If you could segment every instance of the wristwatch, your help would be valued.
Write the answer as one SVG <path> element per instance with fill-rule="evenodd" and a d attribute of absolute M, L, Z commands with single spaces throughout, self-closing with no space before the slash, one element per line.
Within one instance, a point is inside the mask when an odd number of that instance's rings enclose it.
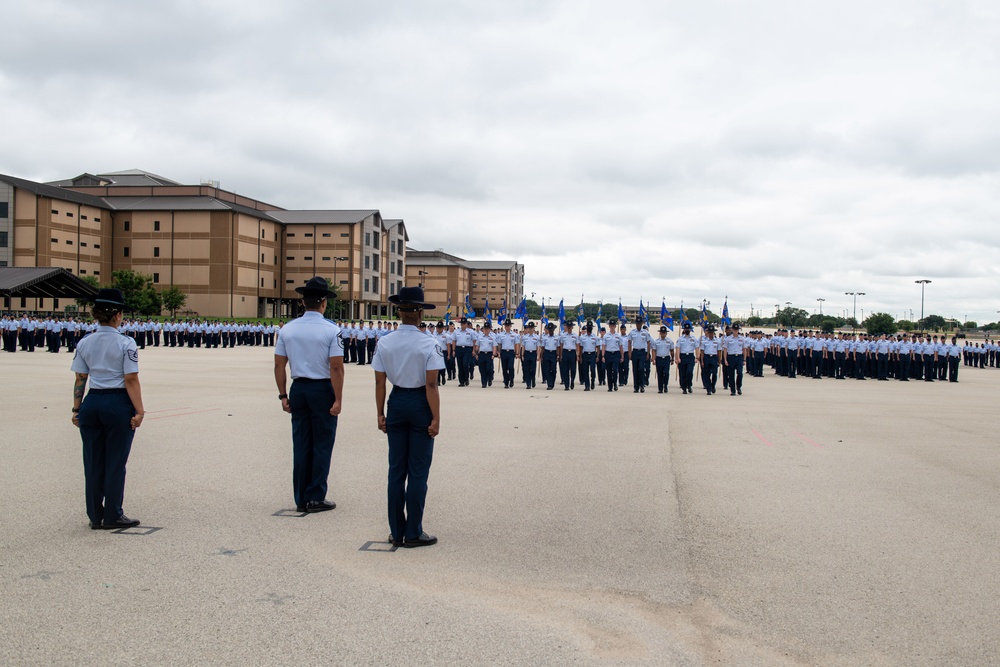
<path fill-rule="evenodd" d="M 285 393 L 278 395 L 279 400 L 286 399 L 288 398 L 288 395 Z"/>

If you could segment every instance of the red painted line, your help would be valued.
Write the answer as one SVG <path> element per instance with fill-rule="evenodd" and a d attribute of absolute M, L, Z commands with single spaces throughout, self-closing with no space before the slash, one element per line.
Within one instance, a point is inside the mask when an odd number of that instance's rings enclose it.
<path fill-rule="evenodd" d="M 211 409 L 201 410 L 196 411 L 167 415 L 151 418 L 153 420 L 168 418 L 187 415 L 196 414 L 214 411 L 218 411 L 220 409 L 215 408 Z"/>
<path fill-rule="evenodd" d="M 755 429 L 751 428 L 752 433 L 766 445 L 770 447 L 774 445 L 765 438 L 758 432 Z"/>
<path fill-rule="evenodd" d="M 168 409 L 153 411 L 147 411 L 147 413 L 153 414 L 163 412 L 171 412 L 179 410 L 188 410 L 191 408 L 189 407 L 182 407 L 178 408 Z"/>
<path fill-rule="evenodd" d="M 817 442 L 797 432 L 793 432 L 794 435 L 818 448 L 823 448 L 823 446 Z"/>

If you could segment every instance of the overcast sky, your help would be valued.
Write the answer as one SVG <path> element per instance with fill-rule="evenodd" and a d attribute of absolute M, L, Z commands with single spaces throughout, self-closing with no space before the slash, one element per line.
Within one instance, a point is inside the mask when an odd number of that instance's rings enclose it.
<path fill-rule="evenodd" d="M 920 315 L 920 278 L 928 278 L 925 312 L 985 322 L 1000 319 L 1000 3 L 995 0 L 685 1 L 611 2 L 523 0 L 452 2 L 78 2 L 31 1 L 5 5 L 0 57 L 1 172 L 41 181 L 138 167 L 186 183 L 213 177 L 223 188 L 289 208 L 378 208 L 386 218 L 405 218 L 413 247 L 480 259 L 515 259 L 526 265 L 526 292 L 552 299 L 667 303 L 693 306 L 707 298 L 718 313 L 727 294 L 733 316 L 789 302 L 812 312 L 824 297 L 824 313 L 853 308 L 847 291 L 862 291 L 857 310 Z"/>

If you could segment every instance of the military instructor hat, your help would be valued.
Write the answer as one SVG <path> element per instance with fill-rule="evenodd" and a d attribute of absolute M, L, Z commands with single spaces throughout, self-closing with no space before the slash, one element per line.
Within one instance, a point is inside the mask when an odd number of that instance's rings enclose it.
<path fill-rule="evenodd" d="M 114 288 L 101 288 L 93 300 L 95 304 L 110 305 L 122 307 L 126 306 L 123 294 L 120 289 Z"/>
<path fill-rule="evenodd" d="M 401 306 L 419 307 L 425 310 L 432 310 L 436 308 L 434 304 L 424 302 L 424 293 L 422 288 L 418 286 L 412 287 L 404 287 L 400 288 L 399 293 L 388 297 L 389 302 Z"/>
<path fill-rule="evenodd" d="M 530 321 L 525 325 L 526 330 L 527 329 L 531 329 L 535 328 L 535 323 Z"/>
<path fill-rule="evenodd" d="M 548 322 L 544 327 L 548 330 L 553 330 L 556 328 L 556 324 L 553 322 Z"/>
<path fill-rule="evenodd" d="M 666 333 L 668 330 L 666 326 L 662 326 L 660 327 L 659 328 L 659 332 L 662 333 Z"/>
<path fill-rule="evenodd" d="M 511 319 L 509 318 L 508 318 L 502 323 L 506 326 L 512 325 L 513 323 Z"/>
<path fill-rule="evenodd" d="M 330 289 L 326 279 L 318 276 L 309 279 L 304 286 L 295 288 L 295 291 L 305 297 L 320 297 L 337 296 L 336 292 Z"/>

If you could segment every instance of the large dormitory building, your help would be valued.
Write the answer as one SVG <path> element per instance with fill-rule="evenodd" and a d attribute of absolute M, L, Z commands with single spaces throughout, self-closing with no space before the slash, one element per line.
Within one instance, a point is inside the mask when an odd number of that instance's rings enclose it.
<path fill-rule="evenodd" d="M 379 210 L 289 210 L 218 188 L 218 182 L 187 186 L 142 170 L 83 175 L 46 184 L 0 174 L 0 267 L 62 267 L 81 277 L 92 276 L 109 285 L 113 270 L 131 269 L 151 276 L 159 288 L 175 285 L 189 296 L 184 310 L 208 318 L 287 317 L 294 314 L 298 297 L 293 289 L 317 274 L 338 284 L 347 308 L 340 314 L 347 319 L 376 319 L 390 315 L 389 296 L 396 294 L 410 275 L 407 266 L 407 231 L 403 219 L 384 219 Z M 2 305 L 3 310 L 62 311 L 73 304 L 51 299 L 12 298 Z M 502 281 L 509 302 L 519 302 L 523 288 L 523 266 L 514 262 L 501 262 L 508 267 L 508 278 Z"/>

